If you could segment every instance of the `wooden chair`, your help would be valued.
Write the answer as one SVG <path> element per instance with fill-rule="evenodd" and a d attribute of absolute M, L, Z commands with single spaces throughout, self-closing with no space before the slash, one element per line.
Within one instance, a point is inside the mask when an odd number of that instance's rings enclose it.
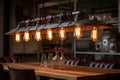
<path fill-rule="evenodd" d="M 0 63 L 4 63 L 5 61 L 4 57 L 0 57 Z"/>
<path fill-rule="evenodd" d="M 92 61 L 91 63 L 90 61 L 89 67 L 101 68 L 112 69 L 114 67 L 115 63 L 110 62 L 98 61 Z"/>
<path fill-rule="evenodd" d="M 65 60 L 65 64 L 68 65 L 77 66 L 79 62 L 79 59 L 70 58 L 72 59 L 67 59 Z"/>
<path fill-rule="evenodd" d="M 0 64 L 0 80 L 10 80 L 9 72 L 6 70 L 5 71 L 2 64 Z"/>
<path fill-rule="evenodd" d="M 9 70 L 11 80 L 37 80 L 35 74 L 35 73 L 33 69 L 18 69 L 10 67 Z"/>
<path fill-rule="evenodd" d="M 4 71 L 3 66 L 4 65 L 0 64 L 0 80 L 4 80 Z"/>
<path fill-rule="evenodd" d="M 8 56 L 4 57 L 5 62 L 8 63 L 13 63 L 17 62 L 17 60 L 15 56 Z"/>

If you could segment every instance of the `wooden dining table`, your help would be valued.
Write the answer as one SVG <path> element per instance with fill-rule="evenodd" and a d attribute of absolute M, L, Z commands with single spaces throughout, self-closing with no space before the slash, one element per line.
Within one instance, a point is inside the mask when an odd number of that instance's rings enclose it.
<path fill-rule="evenodd" d="M 8 70 L 8 67 L 18 68 L 29 69 L 34 69 L 35 71 L 36 76 L 39 76 L 40 78 L 40 80 L 46 80 L 48 78 L 55 78 L 57 80 L 120 80 L 120 69 L 108 69 L 96 68 L 92 68 L 85 66 L 73 66 L 65 65 L 63 70 L 57 69 L 46 67 L 41 67 L 39 62 L 28 62 L 24 63 L 3 63 L 4 69 Z"/>

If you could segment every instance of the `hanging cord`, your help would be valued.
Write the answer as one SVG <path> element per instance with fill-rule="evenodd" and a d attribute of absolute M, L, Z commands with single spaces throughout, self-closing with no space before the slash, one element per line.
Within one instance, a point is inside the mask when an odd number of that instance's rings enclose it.
<path fill-rule="evenodd" d="M 68 12 L 66 13 L 68 21 L 72 19 L 71 16 L 72 13 L 71 12 L 70 4 L 71 0 L 68 0 Z"/>
<path fill-rule="evenodd" d="M 40 19 L 40 8 L 38 6 L 38 16 Z M 37 1 L 40 2 L 40 0 Z"/>
<path fill-rule="evenodd" d="M 71 0 L 68 0 L 68 11 L 70 12 L 71 11 L 70 8 L 70 4 Z"/>
<path fill-rule="evenodd" d="M 62 16 L 61 9 L 61 2 L 62 1 L 58 0 L 58 15 L 59 13 L 58 18 L 58 22 L 60 25 Z M 62 46 L 61 42 L 62 44 L 62 40 L 60 43 L 59 38 L 57 38 L 57 42 L 56 45 L 57 47 Z M 57 35 L 57 37 L 58 37 L 58 36 Z"/>
<path fill-rule="evenodd" d="M 34 6 L 33 8 L 34 10 L 33 16 L 35 19 L 36 15 L 36 1 L 34 0 Z"/>
<path fill-rule="evenodd" d="M 61 9 L 61 0 L 58 0 L 59 5 L 58 6 L 58 13 L 60 13 Z"/>
<path fill-rule="evenodd" d="M 74 11 L 78 10 L 77 9 L 77 0 L 74 0 Z"/>
<path fill-rule="evenodd" d="M 58 22 L 61 23 L 62 20 L 61 19 L 63 15 L 61 12 L 61 0 L 58 0 L 59 4 L 58 3 L 58 8 L 59 18 Z"/>
<path fill-rule="evenodd" d="M 45 9 L 44 11 L 45 7 L 44 4 L 44 0 L 42 0 L 42 17 L 46 16 L 45 15 Z"/>
<path fill-rule="evenodd" d="M 74 21 L 77 22 L 78 19 L 78 15 L 81 12 L 77 11 L 77 0 L 74 0 L 74 10 L 75 12 L 73 12 L 73 15 L 75 13 Z M 77 12 L 76 12 L 77 11 Z"/>

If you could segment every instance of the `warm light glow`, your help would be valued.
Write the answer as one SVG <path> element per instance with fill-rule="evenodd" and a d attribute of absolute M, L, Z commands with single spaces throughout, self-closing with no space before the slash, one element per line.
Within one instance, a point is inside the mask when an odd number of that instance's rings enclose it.
<path fill-rule="evenodd" d="M 66 33 L 64 28 L 60 28 L 59 35 L 59 36 L 62 41 L 65 40 L 66 36 Z"/>
<path fill-rule="evenodd" d="M 74 30 L 74 37 L 78 39 L 82 37 L 82 30 L 80 26 L 78 25 L 77 25 Z"/>
<path fill-rule="evenodd" d="M 17 32 L 15 35 L 15 40 L 16 42 L 20 42 L 21 41 L 20 37 L 20 33 Z"/>
<path fill-rule="evenodd" d="M 35 40 L 38 41 L 42 40 L 42 36 L 40 30 L 37 30 L 35 34 Z"/>
<path fill-rule="evenodd" d="M 52 30 L 49 28 L 48 30 L 47 28 L 47 33 L 46 38 L 51 41 L 53 38 Z"/>
<path fill-rule="evenodd" d="M 30 38 L 29 31 L 27 31 L 24 33 L 23 40 L 27 42 L 31 39 Z"/>
<path fill-rule="evenodd" d="M 94 41 L 96 41 L 98 37 L 98 32 L 96 27 L 93 27 L 93 29 L 91 33 L 91 37 L 90 38 Z"/>

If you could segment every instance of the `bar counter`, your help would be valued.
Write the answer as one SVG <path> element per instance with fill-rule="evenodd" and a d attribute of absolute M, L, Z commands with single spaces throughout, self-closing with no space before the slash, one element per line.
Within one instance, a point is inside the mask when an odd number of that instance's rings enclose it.
<path fill-rule="evenodd" d="M 54 69 L 53 68 L 41 67 L 39 62 L 28 62 L 26 63 L 3 63 L 4 69 L 8 70 L 8 66 L 15 68 L 23 68 L 27 69 L 25 68 L 29 69 L 27 68 L 33 69 L 35 70 L 36 76 L 40 76 L 42 79 L 39 80 L 46 80 L 42 78 L 45 77 L 43 78 L 47 77 L 59 79 L 66 80 L 120 80 L 120 69 L 105 69 L 97 68 L 93 68 L 82 66 L 64 66 L 64 70 Z"/>

